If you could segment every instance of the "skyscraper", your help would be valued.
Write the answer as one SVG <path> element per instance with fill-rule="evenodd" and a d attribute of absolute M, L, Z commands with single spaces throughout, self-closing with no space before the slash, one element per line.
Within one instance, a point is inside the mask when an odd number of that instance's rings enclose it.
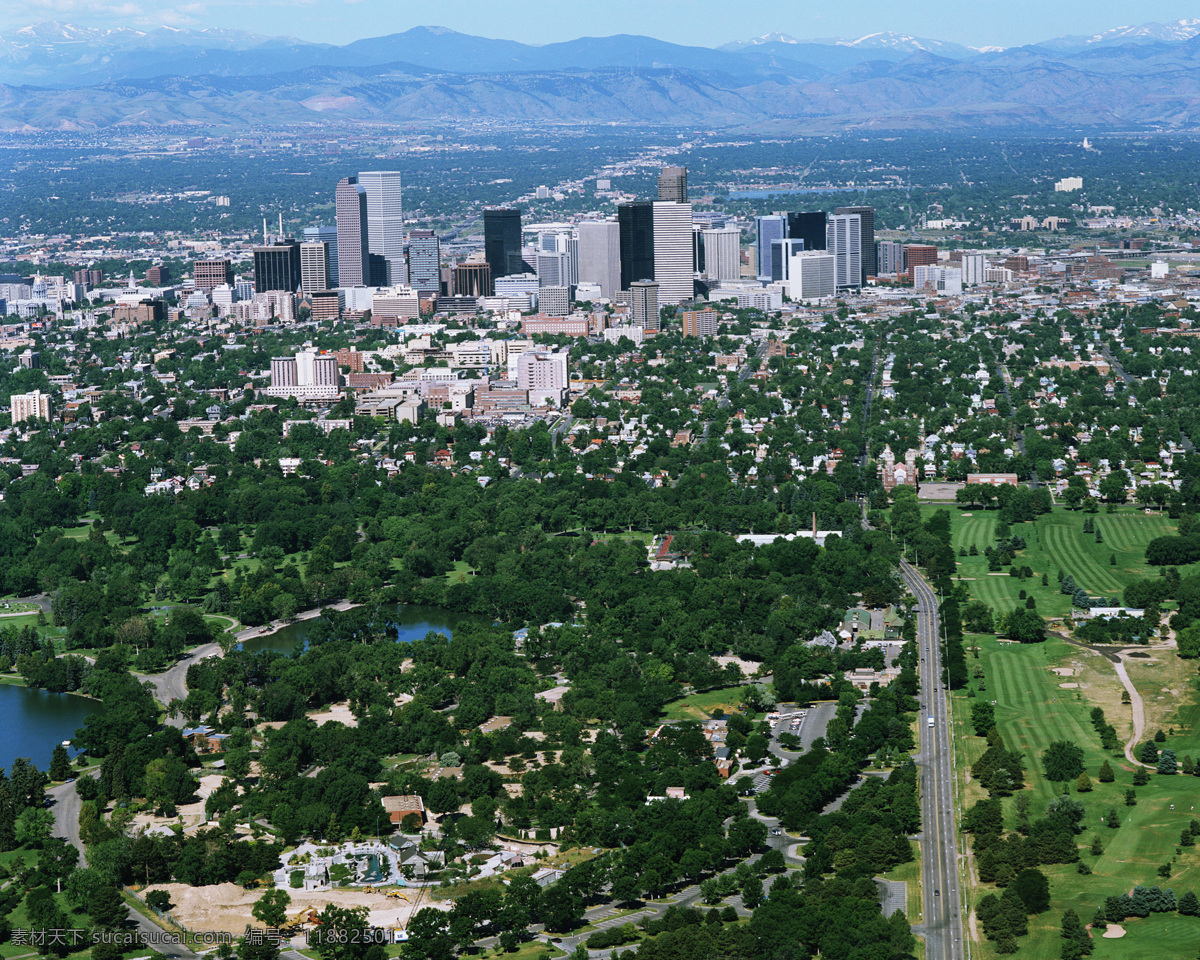
<path fill-rule="evenodd" d="M 804 250 L 825 250 L 827 243 L 827 215 L 822 210 L 812 212 L 800 212 L 787 214 L 787 231 L 786 236 L 790 239 L 804 240 Z"/>
<path fill-rule="evenodd" d="M 536 257 L 536 270 L 539 280 L 539 287 L 570 286 L 570 254 L 565 252 L 539 252 Z"/>
<path fill-rule="evenodd" d="M 839 290 L 862 287 L 862 256 L 861 220 L 858 214 L 836 214 L 829 218 L 827 226 L 827 252 L 834 254 L 836 267 L 836 283 Z"/>
<path fill-rule="evenodd" d="M 687 202 L 687 171 L 686 167 L 669 166 L 663 168 L 658 178 L 658 200 L 666 202 Z"/>
<path fill-rule="evenodd" d="M 399 171 L 367 171 L 358 173 L 358 183 L 364 189 L 366 197 L 368 244 L 369 253 L 382 256 L 387 263 L 388 271 L 387 284 L 403 284 L 405 274 L 404 251 L 405 234 L 402 204 L 401 175 Z"/>
<path fill-rule="evenodd" d="M 429 230 L 414 230 L 409 235 L 407 275 L 409 285 L 424 295 L 437 295 L 440 291 L 440 240 L 434 232 Z M 393 278 L 393 283 L 401 282 Z"/>
<path fill-rule="evenodd" d="M 640 325 L 645 332 L 658 332 L 660 328 L 659 286 L 654 280 L 634 281 L 630 286 L 632 315 L 634 325 Z"/>
<path fill-rule="evenodd" d="M 772 276 L 771 267 L 771 246 L 773 241 L 787 238 L 788 219 L 785 215 L 779 214 L 755 217 L 756 243 L 756 274 L 759 279 L 767 279 Z"/>
<path fill-rule="evenodd" d="M 323 242 L 327 244 L 328 264 L 328 289 L 336 288 L 339 282 L 338 269 L 337 242 L 337 230 L 335 226 L 319 225 L 304 228 L 304 242 Z"/>
<path fill-rule="evenodd" d="M 636 201 L 618 205 L 619 244 L 620 248 L 620 289 L 629 290 L 634 281 L 654 279 L 654 204 L 650 201 Z"/>
<path fill-rule="evenodd" d="M 692 234 L 692 204 L 680 202 L 655 202 L 653 206 L 653 248 L 654 270 L 652 277 L 659 285 L 659 304 L 675 304 L 692 299 L 694 292 Z"/>
<path fill-rule="evenodd" d="M 868 206 L 849 206 L 835 208 L 835 215 L 858 215 L 860 219 L 862 260 L 860 285 L 865 285 L 867 276 L 876 276 L 878 271 L 874 233 L 874 222 L 875 208 Z"/>
<path fill-rule="evenodd" d="M 704 272 L 711 278 L 719 280 L 734 280 L 740 278 L 740 230 L 734 226 L 718 229 L 708 229 L 701 231 L 701 241 L 704 254 Z"/>
<path fill-rule="evenodd" d="M 301 289 L 306 293 L 328 290 L 336 284 L 330 284 L 330 277 L 328 243 L 323 242 L 302 242 L 300 246 L 301 278 Z"/>
<path fill-rule="evenodd" d="M 497 278 L 523 272 L 521 217 L 521 210 L 511 208 L 486 208 L 483 214 L 485 259 L 490 268 L 493 281 Z"/>
<path fill-rule="evenodd" d="M 338 182 L 335 193 L 338 252 L 338 281 L 340 287 L 366 286 L 370 278 L 367 204 L 365 191 L 354 176 L 349 176 Z"/>
<path fill-rule="evenodd" d="M 578 280 L 583 283 L 599 283 L 603 298 L 612 299 L 621 288 L 621 248 L 619 224 L 615 221 L 584 221 L 578 224 Z"/>
<path fill-rule="evenodd" d="M 803 240 L 795 239 L 782 239 L 773 241 L 770 252 L 770 266 L 768 276 L 771 281 L 785 281 L 790 279 L 791 258 L 797 253 L 806 249 Z"/>
<path fill-rule="evenodd" d="M 280 291 L 294 292 L 301 287 L 300 245 L 295 239 L 287 238 L 270 245 L 253 247 L 253 256 L 255 292 Z"/>

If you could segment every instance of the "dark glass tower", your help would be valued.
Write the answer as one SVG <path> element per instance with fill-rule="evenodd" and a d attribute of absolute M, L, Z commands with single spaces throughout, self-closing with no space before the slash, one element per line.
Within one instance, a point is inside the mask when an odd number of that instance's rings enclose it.
<path fill-rule="evenodd" d="M 523 272 L 524 266 L 521 254 L 522 244 L 521 210 L 512 208 L 486 208 L 484 212 L 484 254 L 493 279 Z"/>
<path fill-rule="evenodd" d="M 253 247 L 254 279 L 256 292 L 278 291 L 296 292 L 301 286 L 301 269 L 300 244 L 296 240 L 289 238 L 268 246 Z"/>
<path fill-rule="evenodd" d="M 618 205 L 618 219 L 620 240 L 621 290 L 628 290 L 635 281 L 655 279 L 654 242 L 654 204 L 650 201 L 637 201 Z"/>
<path fill-rule="evenodd" d="M 826 230 L 827 220 L 826 213 L 822 211 L 787 214 L 788 226 L 787 238 L 793 240 L 798 239 L 804 241 L 804 251 L 824 251 L 827 246 Z"/>

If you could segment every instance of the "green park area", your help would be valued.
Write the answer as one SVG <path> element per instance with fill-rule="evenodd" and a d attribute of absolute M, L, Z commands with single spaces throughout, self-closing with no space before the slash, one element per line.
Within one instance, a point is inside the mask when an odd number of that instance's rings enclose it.
<path fill-rule="evenodd" d="M 1009 574 L 1009 567 L 991 571 L 985 550 L 998 544 L 999 511 L 992 510 L 962 510 L 954 505 L 923 504 L 922 515 L 927 521 L 940 508 L 951 514 L 952 545 L 956 555 L 958 577 L 965 581 L 971 596 L 1002 612 L 1025 604 L 1021 591 L 1034 597 L 1039 613 L 1052 619 L 1068 615 L 1071 598 L 1059 591 L 1058 572 L 1069 574 L 1090 597 L 1120 600 L 1125 587 L 1135 580 L 1157 575 L 1157 570 L 1145 563 L 1145 547 L 1153 538 L 1175 534 L 1175 523 L 1169 517 L 1130 506 L 1118 507 L 1116 513 L 1073 511 L 1061 505 L 1032 521 L 1011 524 L 1009 535 L 1022 537 L 1027 545 L 1015 555 L 1013 567 L 1032 569 L 1033 576 L 1025 579 Z M 1083 530 L 1088 522 L 1101 535 Z M 1184 575 L 1194 570 L 1190 567 L 1179 570 Z"/>
<path fill-rule="evenodd" d="M 666 721 L 695 720 L 703 721 L 711 718 L 716 711 L 732 714 L 738 712 L 742 705 L 742 696 L 746 689 L 743 685 L 717 689 L 691 695 L 664 705 L 663 714 Z"/>
<path fill-rule="evenodd" d="M 1023 754 L 1026 788 L 1003 801 L 1006 831 L 1018 830 L 1018 796 L 1029 795 L 1031 819 L 1037 820 L 1064 787 L 1045 778 L 1041 755 L 1056 740 L 1078 744 L 1092 789 L 1081 793 L 1072 781 L 1069 795 L 1086 806 L 1082 832 L 1076 837 L 1081 860 L 1091 872 L 1083 875 L 1076 863 L 1040 866 L 1050 881 L 1050 909 L 1029 918 L 1029 936 L 1019 938 L 1019 956 L 1041 960 L 1057 960 L 1061 950 L 1060 924 L 1065 911 L 1072 908 L 1086 924 L 1107 897 L 1129 892 L 1135 885 L 1171 887 L 1179 899 L 1188 891 L 1200 892 L 1200 847 L 1179 847 L 1181 834 L 1200 813 L 1200 777 L 1151 773 L 1149 783 L 1133 787 L 1134 768 L 1120 750 L 1104 751 L 1090 717 L 1094 706 L 1101 706 L 1123 745 L 1130 734 L 1130 706 L 1121 704 L 1121 688 L 1110 663 L 1102 657 L 1053 635 L 1043 644 L 1019 645 L 984 635 L 968 635 L 967 644 L 978 646 L 978 660 L 967 654 L 972 697 L 960 690 L 953 696 L 954 727 L 961 806 L 964 810 L 988 795 L 967 773 L 988 746 L 983 738 L 975 735 L 970 719 L 972 705 L 985 698 L 995 701 L 995 721 L 1007 748 Z M 1093 958 L 1192 957 L 1200 943 L 1200 918 L 1168 913 L 1124 921 L 1125 936 L 1119 939 L 1096 938 Z M 968 887 L 972 905 L 987 893 L 1001 894 L 996 885 L 976 883 L 974 869 Z M 1169 736 L 1158 747 L 1176 749 L 1181 761 L 1191 740 Z M 973 945 L 977 958 L 1000 956 L 993 942 L 982 940 Z M 1100 768 L 1107 761 L 1114 773 L 1114 782 L 1100 782 Z M 1136 790 L 1136 805 L 1127 805 L 1127 790 Z M 1092 843 L 1098 836 L 1103 853 L 1092 854 Z M 1108 825 L 1114 809 L 1120 826 Z M 1171 875 L 1163 877 L 1159 870 L 1169 865 Z M 1175 657 L 1164 650 L 1157 656 Z"/>

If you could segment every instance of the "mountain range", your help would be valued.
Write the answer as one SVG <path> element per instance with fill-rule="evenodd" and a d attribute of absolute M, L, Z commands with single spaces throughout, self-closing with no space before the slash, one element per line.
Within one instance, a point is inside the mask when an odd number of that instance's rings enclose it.
<path fill-rule="evenodd" d="M 1200 124 L 1200 19 L 1167 24 L 1145 24 L 1007 49 L 981 48 L 888 32 L 853 39 L 800 40 L 778 33 L 713 48 L 681 45 L 643 36 L 588 37 L 540 46 L 472 36 L 439 27 L 423 27 L 339 46 L 225 30 L 100 30 L 47 21 L 0 35 L 0 131 L 101 130 L 112 126 L 186 124 L 200 128 L 329 121 L 444 120 L 491 117 L 524 121 L 655 122 L 807 130 L 1074 126 L 1095 129 L 1190 129 Z"/>

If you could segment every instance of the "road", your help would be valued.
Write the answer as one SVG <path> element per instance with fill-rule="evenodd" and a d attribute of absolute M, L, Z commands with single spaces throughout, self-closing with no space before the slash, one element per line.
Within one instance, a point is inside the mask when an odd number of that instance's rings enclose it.
<path fill-rule="evenodd" d="M 950 716 L 943 684 L 936 595 L 920 574 L 908 562 L 902 561 L 903 578 L 919 602 L 916 608 L 921 702 L 924 708 L 919 716 L 934 717 L 934 727 L 921 726 L 921 750 L 917 757 L 921 789 L 922 839 L 921 845 L 924 918 L 918 930 L 925 938 L 925 960 L 963 960 L 965 948 L 963 937 L 964 928 L 960 892 L 956 828 L 957 810 L 954 792 Z"/>
<path fill-rule="evenodd" d="M 86 862 L 84 845 L 81 840 L 79 830 L 79 815 L 82 802 L 76 790 L 75 782 L 68 782 L 46 789 L 46 796 L 52 799 L 51 808 L 54 818 L 54 824 L 51 835 L 65 840 L 79 851 L 81 865 Z M 87 777 L 92 774 L 80 774 Z"/>
<path fill-rule="evenodd" d="M 218 643 L 208 643 L 195 648 L 176 664 L 161 674 L 147 675 L 135 674 L 138 680 L 149 684 L 153 687 L 155 698 L 166 707 L 173 701 L 186 699 L 188 692 L 186 681 L 187 670 L 191 665 L 209 657 L 223 655 Z M 177 715 L 167 718 L 164 722 L 170 725 L 183 727 L 183 718 Z"/>

